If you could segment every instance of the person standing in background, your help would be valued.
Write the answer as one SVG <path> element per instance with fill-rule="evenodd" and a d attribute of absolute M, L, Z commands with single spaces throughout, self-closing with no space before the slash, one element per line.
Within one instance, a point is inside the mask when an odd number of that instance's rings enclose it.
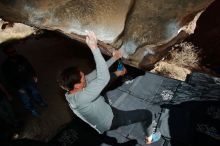
<path fill-rule="evenodd" d="M 37 117 L 40 115 L 39 113 L 33 105 L 32 103 L 32 99 L 41 106 L 45 107 L 48 105 L 45 101 L 41 96 L 37 88 L 36 84 L 38 80 L 37 75 L 33 67 L 27 59 L 22 55 L 18 54 L 14 45 L 17 40 L 10 40 L 1 44 L 2 51 L 9 57 L 3 62 L 2 67 L 2 71 L 5 78 L 5 79 L 10 86 L 16 94 L 20 99 L 25 109 L 31 112 L 32 115 Z"/>

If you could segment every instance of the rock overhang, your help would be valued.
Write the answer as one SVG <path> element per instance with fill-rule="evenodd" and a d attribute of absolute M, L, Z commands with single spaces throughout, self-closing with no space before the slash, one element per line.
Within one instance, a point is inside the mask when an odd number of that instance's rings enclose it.
<path fill-rule="evenodd" d="M 82 0 L 78 1 L 72 0 L 40 0 L 36 1 L 20 0 L 4 0 L 0 2 L 1 11 L 1 17 L 8 21 L 19 22 L 42 29 L 57 30 L 72 38 L 84 43 L 85 41 L 85 30 L 93 30 L 97 35 L 99 40 L 99 44 L 102 50 L 106 54 L 111 55 L 112 50 L 116 49 L 120 49 L 124 50 L 124 62 L 130 65 L 140 68 L 146 68 L 151 66 L 163 57 L 169 50 L 168 48 L 172 45 L 186 38 L 189 34 L 188 30 L 190 26 L 195 26 L 196 23 L 195 18 L 199 14 L 213 2 L 213 0 L 185 0 L 181 1 L 171 0 L 166 1 L 160 0 L 156 1 L 152 0 L 125 0 Z"/>

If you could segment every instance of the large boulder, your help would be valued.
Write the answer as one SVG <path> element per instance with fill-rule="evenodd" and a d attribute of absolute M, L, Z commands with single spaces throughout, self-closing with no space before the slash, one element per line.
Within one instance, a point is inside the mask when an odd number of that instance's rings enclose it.
<path fill-rule="evenodd" d="M 22 23 L 42 29 L 57 30 L 74 39 L 84 43 L 85 41 L 85 29 L 92 30 L 97 34 L 99 40 L 99 44 L 103 52 L 109 56 L 114 48 L 123 50 L 125 59 L 124 62 L 130 65 L 141 68 L 147 68 L 152 66 L 164 56 L 169 50 L 169 46 L 170 46 L 186 38 L 189 34 L 193 33 L 196 26 L 196 22 L 200 15 L 214 0 L 165 0 L 114 0 L 31 0 L 0 0 L 0 17 L 7 21 L 18 22 Z"/>

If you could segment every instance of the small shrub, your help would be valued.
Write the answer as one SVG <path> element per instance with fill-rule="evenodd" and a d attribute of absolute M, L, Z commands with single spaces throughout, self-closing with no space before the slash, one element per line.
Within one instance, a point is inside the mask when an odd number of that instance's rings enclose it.
<path fill-rule="evenodd" d="M 200 54 L 196 47 L 193 44 L 188 42 L 183 42 L 185 43 L 182 43 L 175 45 L 170 53 L 170 57 L 168 61 L 167 62 L 171 64 L 174 64 L 180 67 L 191 68 L 189 69 L 196 68 L 199 66 L 200 59 L 199 54 Z"/>

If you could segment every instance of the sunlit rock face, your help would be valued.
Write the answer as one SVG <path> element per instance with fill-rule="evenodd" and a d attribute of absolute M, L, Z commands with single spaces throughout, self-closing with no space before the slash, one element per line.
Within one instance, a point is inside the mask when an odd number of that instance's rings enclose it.
<path fill-rule="evenodd" d="M 19 23 L 14 23 L 11 25 L 5 25 L 8 23 L 6 23 L 0 19 L 0 27 L 3 29 L 0 29 L 0 43 L 1 43 L 9 39 L 21 39 L 26 37 L 32 34 L 33 33 L 35 33 L 35 31 L 33 27 L 30 27 L 26 25 Z"/>
<path fill-rule="evenodd" d="M 4 18 L 25 23 L 26 24 L 36 26 L 42 28 L 57 29 L 69 34 L 72 33 L 83 35 L 85 34 L 85 30 L 93 30 L 97 35 L 100 40 L 107 42 L 112 43 L 123 30 L 126 17 L 130 4 L 130 0 L 114 0 L 116 1 L 108 0 L 36 0 L 32 1 L 26 0 L 4 0 L 1 2 L 1 9 L 5 7 L 9 7 L 12 11 L 6 10 L 4 9 L 0 11 L 2 13 L 3 11 Z M 20 14 L 20 18 L 16 17 Z"/>
<path fill-rule="evenodd" d="M 125 58 L 124 62 L 133 66 L 141 68 L 146 68 L 151 66 L 163 57 L 168 51 L 168 47 L 183 39 L 188 35 L 194 31 L 196 22 L 202 11 L 210 5 L 214 1 L 212 0 L 149 0 L 31 0 L 0 0 L 0 15 L 3 19 L 15 22 L 19 22 L 35 27 L 53 30 L 58 30 L 79 41 L 84 42 L 85 30 L 92 30 L 97 34 L 101 48 L 106 48 L 107 52 L 103 49 L 101 50 L 107 54 L 112 51 L 113 47 L 117 49 L 123 49 Z"/>

